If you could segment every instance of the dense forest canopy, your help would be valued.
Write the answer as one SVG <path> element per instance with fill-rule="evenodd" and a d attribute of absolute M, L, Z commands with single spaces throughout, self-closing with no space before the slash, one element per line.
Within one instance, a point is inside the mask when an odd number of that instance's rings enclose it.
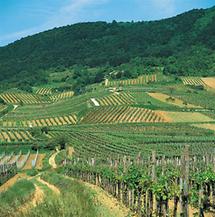
<path fill-rule="evenodd" d="M 204 76 L 215 75 L 215 8 L 211 8 L 206 10 L 200 9 L 196 9 L 182 14 L 175 17 L 158 21 L 144 22 L 118 22 L 114 21 L 110 23 L 103 22 L 83 23 L 58 28 L 27 37 L 6 46 L 0 48 L 0 81 L 4 83 L 16 82 L 22 78 L 21 82 L 31 85 L 38 83 L 46 83 L 47 70 L 54 69 L 60 73 L 66 69 L 79 66 L 92 68 L 101 67 L 102 77 L 108 71 L 107 68 L 113 68 L 130 62 L 134 63 L 137 58 L 141 63 L 143 67 L 164 67 L 164 72 L 177 75 L 202 75 Z M 102 79 L 96 70 L 95 79 L 91 83 Z M 85 71 L 82 68 L 81 72 Z"/>

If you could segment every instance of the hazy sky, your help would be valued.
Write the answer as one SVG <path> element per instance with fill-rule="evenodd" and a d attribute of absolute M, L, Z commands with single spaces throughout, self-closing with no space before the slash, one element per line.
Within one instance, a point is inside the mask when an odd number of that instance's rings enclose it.
<path fill-rule="evenodd" d="M 173 16 L 185 11 L 195 8 L 206 8 L 215 5 L 215 0 L 0 0 L 0 47 L 21 38 L 36 33 L 52 28 L 74 23 L 86 21 L 110 21 L 114 20 L 121 21 L 154 20 Z"/>

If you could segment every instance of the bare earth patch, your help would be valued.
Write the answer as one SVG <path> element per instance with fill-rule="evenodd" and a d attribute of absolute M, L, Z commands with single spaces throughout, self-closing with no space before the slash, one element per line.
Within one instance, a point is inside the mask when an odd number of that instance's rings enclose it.
<path fill-rule="evenodd" d="M 200 108 L 202 107 L 198 106 L 192 104 L 186 103 L 182 100 L 177 98 L 172 98 L 171 100 L 171 97 L 169 95 L 161 93 L 148 93 L 148 95 L 152 97 L 165 103 L 166 103 L 177 106 L 184 108 Z"/>
<path fill-rule="evenodd" d="M 193 207 L 189 205 L 189 215 L 190 217 L 194 217 L 197 212 L 198 214 L 198 209 Z M 169 203 L 170 212 L 170 216 L 172 216 L 173 212 L 174 204 L 173 200 L 170 200 Z M 204 216 L 207 217 L 214 217 L 214 214 L 210 212 L 206 213 L 204 213 Z M 178 211 L 177 214 L 178 214 L 177 216 L 179 215 L 180 209 L 180 205 L 178 202 L 177 211 Z"/>
<path fill-rule="evenodd" d="M 42 169 L 43 167 L 43 159 L 44 159 L 46 155 L 44 154 L 39 154 L 38 157 L 36 165 L 36 169 Z"/>
<path fill-rule="evenodd" d="M 55 161 L 55 158 L 59 152 L 60 151 L 55 152 L 49 159 L 49 163 L 53 169 L 56 169 L 57 167 L 57 165 Z"/>
<path fill-rule="evenodd" d="M 39 177 L 38 179 L 37 177 L 37 181 L 38 181 L 45 185 L 50 189 L 56 194 L 59 195 L 60 194 L 60 190 L 55 186 L 47 182 Z"/>
<path fill-rule="evenodd" d="M 19 212 L 25 214 L 23 213 L 27 213 L 27 212 L 31 207 L 35 207 L 40 203 L 43 201 L 44 197 L 44 193 L 40 187 L 38 187 L 35 183 L 35 191 L 31 200 L 23 205 L 18 209 Z"/>
<path fill-rule="evenodd" d="M 109 209 L 111 214 L 114 216 L 121 217 L 130 216 L 130 210 L 124 206 L 125 205 L 119 203 L 116 199 L 111 196 L 106 192 L 99 187 L 88 183 L 84 182 L 85 185 L 90 188 L 96 192 L 96 200 L 103 205 Z"/>
<path fill-rule="evenodd" d="M 207 86 L 211 88 L 215 89 L 215 77 L 209 77 L 207 78 L 202 78 L 202 79 Z"/>
<path fill-rule="evenodd" d="M 33 169 L 32 168 L 32 160 L 34 160 L 36 156 L 36 154 L 31 154 L 28 159 L 27 162 L 26 161 L 24 168 L 23 166 L 23 170 Z"/>

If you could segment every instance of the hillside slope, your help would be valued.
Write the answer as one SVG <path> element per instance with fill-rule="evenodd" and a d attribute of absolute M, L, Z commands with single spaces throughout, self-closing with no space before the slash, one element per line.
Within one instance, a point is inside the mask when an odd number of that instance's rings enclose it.
<path fill-rule="evenodd" d="M 215 57 L 214 53 L 215 47 L 215 8 L 194 10 L 182 14 L 175 17 L 158 21 L 144 22 L 118 23 L 114 21 L 111 23 L 102 22 L 88 23 L 83 23 L 57 28 L 22 39 L 0 49 L 0 81 L 16 81 L 20 78 L 30 79 L 32 84 L 40 79 L 41 83 L 45 77 L 42 71 L 51 68 L 59 68 L 72 66 L 76 64 L 93 67 L 106 65 L 115 66 L 129 62 L 132 58 L 140 57 L 144 66 L 165 66 L 166 72 L 174 74 L 187 75 L 195 75 L 199 74 L 204 75 L 212 75 L 215 70 Z"/>

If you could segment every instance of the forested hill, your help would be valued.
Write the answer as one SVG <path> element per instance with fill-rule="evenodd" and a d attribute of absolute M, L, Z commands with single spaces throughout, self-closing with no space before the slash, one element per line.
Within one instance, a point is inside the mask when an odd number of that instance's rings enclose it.
<path fill-rule="evenodd" d="M 181 75 L 215 75 L 215 8 L 211 8 L 206 10 L 193 10 L 182 14 L 175 17 L 159 21 L 143 22 L 133 22 L 119 23 L 114 21 L 111 23 L 102 22 L 88 23 L 83 23 L 57 28 L 22 39 L 0 49 L 0 81 L 15 80 L 23 77 L 37 80 L 40 76 L 42 71 L 54 67 L 67 67 L 75 65 L 86 65 L 91 67 L 108 65 L 115 66 L 125 63 L 136 57 L 141 57 L 144 66 L 164 66 L 166 72 Z"/>

